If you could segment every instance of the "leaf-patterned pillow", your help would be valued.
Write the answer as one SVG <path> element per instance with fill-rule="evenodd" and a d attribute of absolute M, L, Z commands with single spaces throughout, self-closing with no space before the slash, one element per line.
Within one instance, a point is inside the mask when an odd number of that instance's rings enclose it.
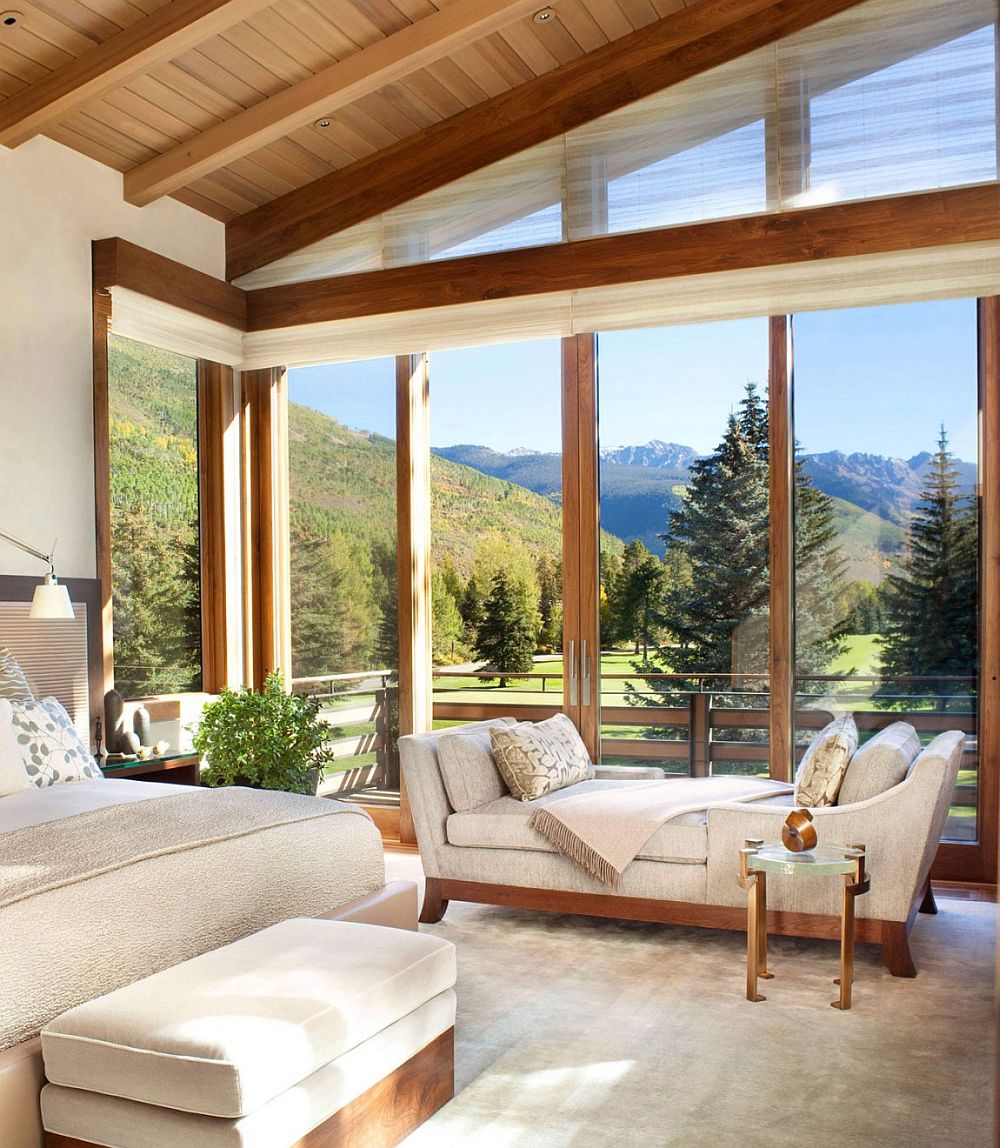
<path fill-rule="evenodd" d="M 559 714 L 538 723 L 523 722 L 512 726 L 491 728 L 489 732 L 495 760 L 502 776 L 513 796 L 527 801 L 594 777 L 594 767 L 576 728 L 566 715 Z"/>
<path fill-rule="evenodd" d="M 25 702 L 33 700 L 33 693 L 21 668 L 10 649 L 3 647 L 0 651 L 0 698 L 4 698 L 14 702 Z"/>
<path fill-rule="evenodd" d="M 39 788 L 65 782 L 99 779 L 103 776 L 93 757 L 81 739 L 64 707 L 55 697 L 12 704 L 14 733 L 21 751 L 24 767 L 30 781 Z"/>

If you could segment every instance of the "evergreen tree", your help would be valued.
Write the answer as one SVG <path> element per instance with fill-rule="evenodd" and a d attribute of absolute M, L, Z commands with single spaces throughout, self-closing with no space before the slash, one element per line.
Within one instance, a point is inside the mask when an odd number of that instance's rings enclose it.
<path fill-rule="evenodd" d="M 959 486 L 959 473 L 942 426 L 937 453 L 933 456 L 919 503 L 909 525 L 906 552 L 898 573 L 889 574 L 884 595 L 885 618 L 881 656 L 883 677 L 887 679 L 881 692 L 887 705 L 892 694 L 937 693 L 939 709 L 946 710 L 948 695 L 968 694 L 971 684 L 946 680 L 953 676 L 972 677 L 977 666 L 978 512 L 974 497 L 962 497 Z M 897 679 L 912 676 L 932 677 L 937 681 L 908 683 Z"/>
<path fill-rule="evenodd" d="M 435 665 L 448 665 L 464 659 L 466 653 L 465 630 L 458 601 L 444 572 L 435 570 L 432 574 L 432 658 Z"/>
<path fill-rule="evenodd" d="M 548 650 L 557 650 L 562 648 L 562 589 L 561 566 L 552 555 L 547 553 L 540 555 L 536 562 L 536 572 L 538 588 L 538 612 L 540 620 L 537 641 L 538 647 Z"/>
<path fill-rule="evenodd" d="M 622 640 L 618 630 L 618 619 L 615 603 L 616 588 L 621 569 L 621 561 L 615 553 L 602 547 L 599 562 L 600 600 L 600 631 L 602 647 L 607 648 L 615 645 Z"/>
<path fill-rule="evenodd" d="M 654 622 L 672 640 L 634 664 L 639 673 L 670 672 L 698 674 L 768 673 L 769 544 L 769 451 L 767 406 L 754 384 L 748 384 L 738 411 L 729 417 L 723 438 L 713 455 L 694 461 L 682 507 L 670 515 L 665 564 L 670 572 L 664 579 L 665 588 Z M 832 501 L 814 488 L 801 463 L 795 469 L 799 669 L 823 668 L 842 645 L 835 604 L 842 575 Z M 642 695 L 626 686 L 631 704 L 664 705 L 676 699 L 676 687 L 648 688 Z"/>
<path fill-rule="evenodd" d="M 490 592 L 484 603 L 482 617 L 476 637 L 475 652 L 499 678 L 500 688 L 506 687 L 508 677 L 528 672 L 532 669 L 536 627 L 534 618 L 527 608 L 524 598 L 506 571 L 501 569 L 494 574 Z"/>
<path fill-rule="evenodd" d="M 648 650 L 657 628 L 658 608 L 664 587 L 664 568 L 659 559 L 648 551 L 641 541 L 635 539 L 625 547 L 620 570 L 614 584 L 612 606 L 615 622 L 615 631 L 619 639 L 633 642 L 635 656 L 641 654 L 645 661 L 648 657 Z"/>

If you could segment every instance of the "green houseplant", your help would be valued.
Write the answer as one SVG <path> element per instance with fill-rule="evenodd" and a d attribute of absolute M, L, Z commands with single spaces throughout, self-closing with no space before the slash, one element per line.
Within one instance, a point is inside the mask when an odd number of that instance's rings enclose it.
<path fill-rule="evenodd" d="M 315 699 L 286 692 L 280 671 L 268 673 L 261 691 L 246 687 L 238 691 L 224 690 L 217 699 L 206 706 L 193 738 L 194 749 L 209 766 L 203 776 L 203 783 L 212 787 L 236 785 L 304 793 L 315 793 L 324 766 L 333 760 L 334 754 L 327 744 L 330 734 L 329 726 L 318 717 L 319 702 Z"/>

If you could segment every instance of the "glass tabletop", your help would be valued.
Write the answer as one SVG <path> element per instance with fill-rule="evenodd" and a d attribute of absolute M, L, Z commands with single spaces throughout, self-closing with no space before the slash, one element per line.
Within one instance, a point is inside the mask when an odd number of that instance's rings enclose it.
<path fill-rule="evenodd" d="M 748 869 L 752 871 L 778 873 L 794 876 L 811 876 L 849 874 L 854 871 L 856 859 L 864 852 L 845 845 L 824 844 L 816 846 L 813 850 L 798 852 L 789 851 L 779 842 L 758 847 L 755 852 L 748 855 L 747 862 Z"/>
<path fill-rule="evenodd" d="M 99 764 L 102 771 L 110 771 L 138 766 L 160 765 L 167 764 L 180 758 L 193 758 L 193 752 L 170 751 L 164 754 L 142 759 L 135 757 L 128 760 L 117 760 L 113 761 L 101 760 Z"/>

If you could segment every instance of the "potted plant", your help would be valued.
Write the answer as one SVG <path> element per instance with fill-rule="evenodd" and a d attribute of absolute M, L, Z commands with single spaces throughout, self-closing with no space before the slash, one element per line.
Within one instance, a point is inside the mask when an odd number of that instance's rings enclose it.
<path fill-rule="evenodd" d="M 202 775 L 204 784 L 215 787 L 233 785 L 316 794 L 324 766 L 333 760 L 334 755 L 327 743 L 330 736 L 329 726 L 318 717 L 319 700 L 286 692 L 280 671 L 273 671 L 267 675 L 261 691 L 246 686 L 238 691 L 224 690 L 216 700 L 206 705 L 193 738 L 194 748 L 209 767 Z"/>

